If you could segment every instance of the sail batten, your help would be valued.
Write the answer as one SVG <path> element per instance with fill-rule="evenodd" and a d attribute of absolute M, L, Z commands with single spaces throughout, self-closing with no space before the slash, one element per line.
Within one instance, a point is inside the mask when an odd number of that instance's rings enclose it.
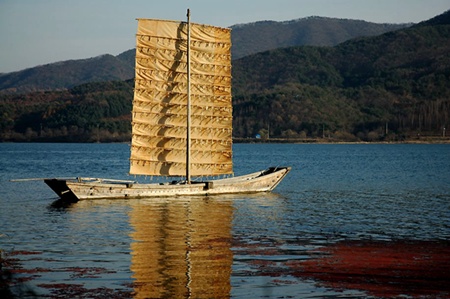
<path fill-rule="evenodd" d="M 187 46 L 187 22 L 182 22 L 146 19 L 138 19 L 138 27 L 136 39 L 135 87 L 132 116 L 132 140 L 130 162 L 130 173 L 143 175 L 186 176 L 187 120 L 188 67 Z M 232 173 L 232 114 L 231 91 L 231 42 L 229 29 L 200 24 L 190 23 L 190 52 L 189 56 L 190 88 L 190 154 L 190 176 L 212 176 Z"/>

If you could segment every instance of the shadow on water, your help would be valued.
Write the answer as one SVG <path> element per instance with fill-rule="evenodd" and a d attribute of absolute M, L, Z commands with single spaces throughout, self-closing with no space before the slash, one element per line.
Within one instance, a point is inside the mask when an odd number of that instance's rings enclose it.
<path fill-rule="evenodd" d="M 9 269 L 17 266 L 17 262 L 13 258 L 9 258 L 7 253 L 0 249 L 0 298 L 4 299 L 27 298 L 38 298 L 37 293 L 29 286 L 17 279 L 14 273 Z"/>
<path fill-rule="evenodd" d="M 48 210 L 52 212 L 62 212 L 66 211 L 75 205 L 77 203 L 72 203 L 62 200 L 59 197 L 58 199 L 54 201 L 48 206 Z"/>

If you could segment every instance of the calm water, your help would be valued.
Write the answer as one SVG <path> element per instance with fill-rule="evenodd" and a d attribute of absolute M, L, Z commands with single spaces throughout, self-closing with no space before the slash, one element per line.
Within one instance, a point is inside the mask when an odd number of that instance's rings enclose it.
<path fill-rule="evenodd" d="M 450 145 L 394 145 L 234 144 L 235 175 L 264 169 L 268 166 L 289 165 L 294 169 L 272 194 L 147 200 L 86 201 L 67 207 L 59 207 L 53 204 L 57 198 L 43 182 L 11 183 L 9 179 L 20 178 L 64 177 L 82 176 L 127 179 L 129 146 L 125 144 L 0 144 L 0 245 L 17 263 L 18 275 L 29 287 L 42 296 L 92 298 L 106 297 L 162 298 L 359 298 L 367 295 L 363 290 L 334 289 L 309 279 L 302 279 L 289 272 L 289 262 L 311 259 L 311 250 L 343 240 L 392 240 L 450 241 Z M 271 267 L 277 271 L 266 271 Z"/>

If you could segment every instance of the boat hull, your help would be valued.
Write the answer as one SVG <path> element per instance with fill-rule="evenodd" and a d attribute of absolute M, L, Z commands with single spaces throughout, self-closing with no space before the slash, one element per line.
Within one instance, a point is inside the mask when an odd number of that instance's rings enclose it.
<path fill-rule="evenodd" d="M 120 199 L 143 198 L 208 195 L 270 192 L 278 185 L 291 169 L 290 167 L 272 167 L 265 170 L 238 177 L 197 182 L 192 182 L 190 185 L 183 182 L 159 184 L 142 184 L 129 181 L 123 181 L 100 179 L 45 179 L 44 182 L 63 200 L 69 202 L 77 202 L 78 200 L 101 199 Z"/>

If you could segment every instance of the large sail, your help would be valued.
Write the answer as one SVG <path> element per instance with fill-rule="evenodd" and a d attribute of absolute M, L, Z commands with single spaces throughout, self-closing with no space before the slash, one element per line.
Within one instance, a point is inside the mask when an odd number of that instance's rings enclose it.
<path fill-rule="evenodd" d="M 136 55 L 136 71 L 132 118 L 132 137 L 130 167 L 130 174 L 174 176 L 186 176 L 187 125 L 187 23 L 161 20 L 138 19 Z M 232 114 L 231 91 L 231 34 L 230 29 L 190 23 L 190 95 L 191 127 L 190 174 L 194 176 L 209 176 L 232 173 Z"/>

